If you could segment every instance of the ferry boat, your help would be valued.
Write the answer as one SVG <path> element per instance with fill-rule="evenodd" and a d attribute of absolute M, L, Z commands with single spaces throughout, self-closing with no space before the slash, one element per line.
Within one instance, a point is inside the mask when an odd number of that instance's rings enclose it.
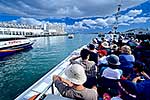
<path fill-rule="evenodd" d="M 32 48 L 32 44 L 34 43 L 34 40 L 32 40 L 20 35 L 0 35 L 0 58 L 3 57 L 7 56 L 16 52 L 26 49 Z"/>
<path fill-rule="evenodd" d="M 73 57 L 80 55 L 80 52 L 82 49 L 88 47 L 85 45 L 76 50 L 72 52 L 69 56 L 56 66 L 50 71 L 39 80 L 30 87 L 15 99 L 16 100 L 71 100 L 68 98 L 62 97 L 59 92 L 56 88 L 55 86 L 54 88 L 52 77 L 53 75 L 57 75 L 61 76 L 65 78 L 64 72 L 70 65 L 70 59 Z"/>
<path fill-rule="evenodd" d="M 72 34 L 68 34 L 68 38 L 71 38 L 69 39 L 74 38 L 74 35 Z"/>

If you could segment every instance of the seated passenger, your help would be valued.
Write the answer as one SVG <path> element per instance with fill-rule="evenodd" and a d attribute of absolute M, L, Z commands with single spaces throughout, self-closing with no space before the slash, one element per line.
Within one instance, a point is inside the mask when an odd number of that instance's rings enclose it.
<path fill-rule="evenodd" d="M 131 53 L 131 48 L 129 46 L 125 45 L 121 47 L 121 54 L 119 55 L 120 63 L 121 63 L 120 67 L 123 71 L 124 76 L 127 77 L 133 72 L 133 64 L 135 61 L 135 57 L 131 54 L 132 52 Z"/>
<path fill-rule="evenodd" d="M 104 68 L 106 69 L 101 68 L 103 69 L 102 73 L 101 78 L 98 79 L 98 86 L 99 86 L 101 90 L 100 90 L 101 92 L 100 95 L 106 92 L 110 94 L 111 96 L 115 96 L 119 95 L 117 82 L 119 78 L 120 79 L 122 75 L 122 70 L 121 70 L 118 68 L 120 64 L 119 59 L 119 57 L 115 55 L 111 54 L 113 55 L 108 56 L 107 60 L 108 62 L 108 67 Z M 101 91 L 102 89 L 104 91 Z"/>
<path fill-rule="evenodd" d="M 150 78 L 146 73 L 144 70 L 145 70 L 145 64 L 141 62 L 137 61 L 134 63 L 133 70 L 133 75 L 132 73 L 129 79 L 130 80 L 132 81 L 133 79 L 139 76 L 142 77 L 143 80 L 148 79 L 150 79 Z"/>
<path fill-rule="evenodd" d="M 89 44 L 88 47 L 88 48 L 90 52 L 89 61 L 94 61 L 96 64 L 97 66 L 98 61 L 98 57 L 97 50 L 96 50 L 94 45 L 93 44 Z"/>
<path fill-rule="evenodd" d="M 120 79 L 123 73 L 121 69 L 119 69 L 120 62 L 119 61 L 119 57 L 113 54 L 107 57 L 108 64 L 108 67 L 103 71 L 102 76 L 103 77 L 110 79 L 116 79 L 114 80 Z"/>
<path fill-rule="evenodd" d="M 150 100 L 150 80 L 146 80 L 136 83 L 137 81 L 141 80 L 141 77 L 136 77 L 132 82 L 128 80 L 120 80 L 119 83 L 118 82 L 121 92 L 120 90 L 121 96 L 121 98 L 124 100 Z"/>
<path fill-rule="evenodd" d="M 85 71 L 87 77 L 87 80 L 84 85 L 84 86 L 88 88 L 93 88 L 91 87 L 96 86 L 96 80 L 97 66 L 96 66 L 94 61 L 89 61 L 89 58 L 90 54 L 89 50 L 85 49 L 82 49 L 80 53 L 81 60 L 76 61 L 76 59 L 80 58 L 79 57 L 73 58 L 70 60 L 71 63 L 76 64 L 80 64 L 82 66 L 84 66 L 82 67 L 86 70 Z"/>
<path fill-rule="evenodd" d="M 102 41 L 100 50 L 106 50 L 108 54 L 111 54 L 111 50 L 108 42 L 103 42 Z"/>
<path fill-rule="evenodd" d="M 119 46 L 118 48 L 117 44 L 111 44 L 110 46 L 111 50 L 111 54 L 119 55 L 120 54 L 119 50 Z"/>
<path fill-rule="evenodd" d="M 65 79 L 59 76 L 55 75 L 53 76 L 53 80 L 55 84 L 56 87 L 62 96 L 78 100 L 97 100 L 98 95 L 96 89 L 96 88 L 89 89 L 83 86 L 83 85 L 86 81 L 87 79 L 84 69 L 81 65 L 77 64 L 74 64 L 70 66 L 65 72 L 65 74 L 68 80 Z"/>
<path fill-rule="evenodd" d="M 98 50 L 98 56 L 99 54 L 98 61 L 98 67 L 100 70 L 102 66 L 103 67 L 107 65 L 108 65 L 107 58 L 106 60 L 107 56 L 107 51 L 105 50 Z"/>
<path fill-rule="evenodd" d="M 92 43 L 95 47 L 96 49 L 98 46 L 98 39 L 94 38 L 92 39 Z"/>

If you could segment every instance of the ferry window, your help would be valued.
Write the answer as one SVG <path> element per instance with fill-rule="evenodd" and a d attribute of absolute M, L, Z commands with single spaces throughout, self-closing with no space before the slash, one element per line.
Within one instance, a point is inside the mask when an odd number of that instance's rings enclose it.
<path fill-rule="evenodd" d="M 13 35 L 15 35 L 15 32 L 13 30 Z"/>
<path fill-rule="evenodd" d="M 11 35 L 11 32 L 8 32 L 9 35 Z"/>
<path fill-rule="evenodd" d="M 16 32 L 16 35 L 18 35 L 18 32 Z"/>
<path fill-rule="evenodd" d="M 3 34 L 2 30 L 1 32 L 0 30 L 0 34 Z"/>
<path fill-rule="evenodd" d="M 4 34 L 7 35 L 7 31 L 4 31 Z"/>

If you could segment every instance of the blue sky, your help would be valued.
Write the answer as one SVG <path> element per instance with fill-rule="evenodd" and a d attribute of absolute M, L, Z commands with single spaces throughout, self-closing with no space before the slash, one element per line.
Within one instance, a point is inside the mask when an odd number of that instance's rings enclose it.
<path fill-rule="evenodd" d="M 9 21 L 26 24 L 35 24 L 52 23 L 62 25 L 64 26 L 67 32 L 103 32 L 110 31 L 112 26 L 115 22 L 115 18 L 114 15 L 116 12 L 118 3 L 119 4 L 121 4 L 121 10 L 119 18 L 118 17 L 119 22 L 119 26 L 118 31 L 122 31 L 133 28 L 150 28 L 150 1 L 148 0 L 0 0 L 0 21 Z"/>

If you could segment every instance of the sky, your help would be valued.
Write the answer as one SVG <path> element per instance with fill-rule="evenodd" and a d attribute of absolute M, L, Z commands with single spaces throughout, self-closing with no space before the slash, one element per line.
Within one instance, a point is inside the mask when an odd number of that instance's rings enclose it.
<path fill-rule="evenodd" d="M 116 14 L 117 10 L 117 5 L 121 4 L 120 15 L 119 13 L 118 20 L 118 27 L 117 31 L 124 31 L 133 28 L 150 28 L 150 0 L 0 0 L 0 22 L 4 22 L 6 21 L 19 23 L 26 24 L 30 24 L 39 25 L 45 23 L 51 23 L 55 24 L 62 25 L 64 26 L 66 31 L 69 32 L 100 32 L 105 32 L 110 31 L 112 27 L 116 21 L 114 15 Z"/>

